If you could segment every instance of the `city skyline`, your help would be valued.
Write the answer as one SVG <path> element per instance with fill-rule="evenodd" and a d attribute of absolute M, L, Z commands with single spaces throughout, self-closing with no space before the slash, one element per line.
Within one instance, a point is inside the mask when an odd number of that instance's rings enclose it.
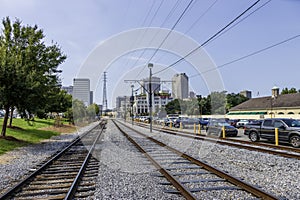
<path fill-rule="evenodd" d="M 46 37 L 46 43 L 57 42 L 68 57 L 67 61 L 60 67 L 63 71 L 61 76 L 63 85 L 71 85 L 73 78 L 77 77 L 86 60 L 97 47 L 116 35 L 130 30 L 148 27 L 158 27 L 170 30 L 174 27 L 174 32 L 181 33 L 201 45 L 256 1 L 251 0 L 241 1 L 194 1 L 180 20 L 174 25 L 189 2 L 185 1 L 180 1 L 175 9 L 175 1 L 145 1 L 141 2 L 129 0 L 121 1 L 89 1 L 85 2 L 48 0 L 43 1 L 33 0 L 24 1 L 18 0 L 0 0 L 0 8 L 1 18 L 8 16 L 13 20 L 18 17 L 24 24 L 36 25 L 43 30 Z M 281 89 L 286 87 L 300 89 L 300 82 L 298 75 L 300 63 L 298 53 L 300 49 L 300 28 L 298 20 L 300 16 L 300 1 L 285 0 L 269 1 L 265 0 L 258 3 L 238 21 L 230 26 L 223 34 L 204 45 L 203 49 L 211 59 L 220 75 L 224 90 L 237 93 L 243 90 L 251 90 L 253 97 L 270 95 L 270 88 L 276 85 Z M 108 93 L 109 107 L 112 107 L 115 93 L 122 95 L 130 93 L 130 86 L 126 85 L 123 80 L 118 80 L 125 77 L 127 73 L 134 73 L 133 78 L 147 77 L 148 71 L 146 65 L 151 57 L 154 64 L 153 73 L 158 72 L 178 60 L 180 56 L 164 50 L 151 49 L 151 44 L 148 49 L 132 49 L 114 59 L 108 65 L 100 66 L 108 70 Z M 172 75 L 178 73 L 186 73 L 190 78 L 190 85 L 196 93 L 206 96 L 212 91 L 203 77 L 205 73 L 194 70 L 190 63 L 183 61 L 166 73 Z M 102 103 L 101 73 L 95 72 L 98 79 L 92 83 L 96 103 Z M 181 45 L 180 49 L 186 47 L 177 40 L 173 45 Z M 141 36 L 136 36 L 135 42 L 139 42 Z M 120 48 L 116 44 L 113 48 Z M 119 86 L 120 81 L 124 86 Z M 129 47 L 134 44 L 128 44 Z"/>

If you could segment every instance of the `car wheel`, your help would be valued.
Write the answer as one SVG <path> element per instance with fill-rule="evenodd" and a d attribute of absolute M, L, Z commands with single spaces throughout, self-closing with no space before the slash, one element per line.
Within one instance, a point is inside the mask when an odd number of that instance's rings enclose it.
<path fill-rule="evenodd" d="M 297 148 L 300 147 L 300 136 L 296 135 L 295 135 L 290 138 L 290 142 L 292 146 Z"/>
<path fill-rule="evenodd" d="M 260 137 L 259 139 L 258 133 L 252 131 L 252 132 L 249 133 L 249 139 L 254 142 L 259 141 Z"/>

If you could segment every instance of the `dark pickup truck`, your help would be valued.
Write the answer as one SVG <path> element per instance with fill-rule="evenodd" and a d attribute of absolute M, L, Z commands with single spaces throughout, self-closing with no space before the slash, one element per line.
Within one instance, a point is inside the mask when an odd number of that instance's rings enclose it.
<path fill-rule="evenodd" d="M 265 119 L 259 123 L 250 124 L 252 123 L 246 125 L 244 130 L 244 134 L 249 136 L 249 139 L 254 142 L 261 140 L 259 139 L 261 138 L 269 140 L 275 141 L 275 128 L 278 128 L 278 136 L 279 142 L 286 142 L 290 143 L 293 147 L 300 147 L 300 121 L 298 120 L 293 119 L 277 118 L 273 118 L 269 119 Z"/>

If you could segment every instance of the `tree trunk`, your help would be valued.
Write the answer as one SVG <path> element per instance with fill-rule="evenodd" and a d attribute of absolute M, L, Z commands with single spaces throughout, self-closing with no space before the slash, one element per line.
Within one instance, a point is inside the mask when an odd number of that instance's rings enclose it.
<path fill-rule="evenodd" d="M 9 127 L 12 127 L 13 115 L 14 109 L 12 106 L 10 114 L 10 118 Z"/>
<path fill-rule="evenodd" d="M 4 109 L 5 109 L 5 113 L 3 123 L 1 134 L 1 136 L 5 137 L 6 133 L 7 124 L 8 120 L 9 112 L 9 106 L 5 106 Z"/>

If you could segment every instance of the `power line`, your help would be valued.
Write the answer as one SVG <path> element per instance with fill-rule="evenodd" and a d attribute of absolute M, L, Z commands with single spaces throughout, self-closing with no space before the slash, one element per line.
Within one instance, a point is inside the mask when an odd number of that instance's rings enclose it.
<path fill-rule="evenodd" d="M 226 33 L 230 30 L 235 27 L 240 23 L 246 19 L 259 10 L 266 5 L 272 1 L 273 0 L 270 0 L 264 3 L 264 4 L 260 6 L 256 9 L 240 20 L 238 22 L 234 24 L 226 30 L 224 31 L 212 40 L 209 42 L 211 42 L 217 39 Z"/>
<path fill-rule="evenodd" d="M 146 16 L 143 21 L 141 25 L 141 26 L 145 26 L 148 19 L 149 18 L 152 11 L 156 2 L 157 1 L 153 0 L 151 6 L 146 15 Z M 132 48 L 136 43 L 137 45 L 137 42 L 143 39 L 145 34 L 146 34 L 146 31 L 148 30 L 145 30 L 142 35 L 138 38 L 139 39 L 134 41 L 136 42 L 132 43 L 131 48 L 132 50 Z M 158 9 L 156 11 L 154 15 L 151 19 L 149 23 L 149 25 L 151 24 L 155 16 L 157 15 L 158 11 L 160 8 L 164 0 L 162 1 L 161 2 Z M 129 62 L 129 59 L 128 59 L 126 64 L 124 65 L 128 66 Z M 135 64 L 135 66 L 137 62 L 136 60 Z M 138 61 L 140 59 L 139 57 Z"/>
<path fill-rule="evenodd" d="M 148 62 L 149 63 L 156 54 L 161 47 L 169 36 L 174 29 L 180 21 L 184 15 L 187 11 L 189 7 L 190 7 L 194 0 L 190 0 L 189 4 L 186 7 L 179 17 L 175 23 L 172 27 L 171 29 L 165 37 L 159 46 L 155 51 L 153 55 L 150 58 Z"/>
<path fill-rule="evenodd" d="M 154 15 L 153 15 L 151 20 L 148 26 L 150 26 L 152 23 L 155 17 L 157 16 L 158 12 L 160 9 L 164 1 L 165 0 L 162 0 L 159 5 L 159 6 L 156 11 Z M 133 66 L 136 66 L 138 62 L 144 54 L 145 53 L 145 49 L 144 49 L 138 58 L 138 60 L 137 58 Z M 146 33 L 148 29 L 147 28 L 144 32 L 143 36 L 142 37 L 143 40 L 144 36 Z M 138 77 L 142 71 L 140 71 L 137 76 Z"/>
<path fill-rule="evenodd" d="M 217 2 L 219 0 L 215 0 L 204 12 L 200 15 L 188 29 L 188 30 L 184 32 L 184 35 L 188 33 L 203 17 L 208 13 Z M 165 56 L 163 55 L 158 59 L 155 61 L 157 62 L 163 58 Z M 178 39 L 180 40 L 183 36 L 182 36 Z M 175 42 L 173 46 L 176 45 Z"/>
<path fill-rule="evenodd" d="M 218 66 L 216 68 L 210 69 L 200 73 L 190 76 L 190 78 L 192 78 L 208 72 L 213 71 L 234 63 L 242 60 L 255 55 L 268 50 L 275 47 L 300 37 L 300 34 L 294 36 L 277 43 L 274 44 L 264 48 L 251 53 L 241 57 L 233 60 L 231 61 Z"/>
<path fill-rule="evenodd" d="M 188 54 L 181 58 L 176 61 L 167 67 L 152 74 L 154 75 L 164 71 L 177 64 L 186 58 L 191 55 L 202 47 L 204 46 L 220 34 L 226 29 L 230 26 L 241 17 L 251 9 L 258 3 L 261 1 L 259 0 L 258 0 L 254 3 L 239 15 L 235 18 L 229 23 L 212 36 L 207 40 L 196 48 L 189 52 Z"/>
<path fill-rule="evenodd" d="M 189 4 L 186 7 L 179 17 L 175 23 L 169 31 L 167 35 L 165 36 L 163 40 L 160 44 L 158 48 L 156 49 L 154 53 L 150 58 L 148 61 L 149 64 L 152 59 L 156 54 L 161 47 L 169 36 L 170 34 L 174 29 L 180 21 L 185 13 L 186 13 L 189 7 L 190 7 L 194 0 L 190 0 Z M 175 10 L 176 7 L 177 9 L 178 3 L 180 1 L 176 1 L 178 2 L 173 6 L 173 9 L 172 9 L 167 17 L 168 19 L 171 15 L 171 12 L 172 14 Z M 138 74 L 137 77 L 138 77 L 145 68 L 147 66 L 144 66 Z M 145 49 L 141 55 L 141 57 L 144 53 L 145 51 Z M 152 37 L 154 38 L 150 41 L 152 42 L 155 37 Z M 164 24 L 167 20 L 166 20 L 162 23 Z M 139 59 L 141 58 L 140 56 Z"/>

